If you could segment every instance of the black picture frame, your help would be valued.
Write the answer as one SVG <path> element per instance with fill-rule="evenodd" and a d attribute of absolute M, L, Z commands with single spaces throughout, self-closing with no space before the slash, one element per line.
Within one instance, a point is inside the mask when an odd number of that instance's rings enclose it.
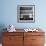
<path fill-rule="evenodd" d="M 18 5 L 17 8 L 17 22 L 20 23 L 34 23 L 35 21 L 35 5 Z"/>

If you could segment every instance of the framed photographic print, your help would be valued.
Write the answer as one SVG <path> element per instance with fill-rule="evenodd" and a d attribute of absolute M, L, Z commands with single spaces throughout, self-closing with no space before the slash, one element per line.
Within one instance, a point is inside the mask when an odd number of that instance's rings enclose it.
<path fill-rule="evenodd" d="M 35 22 L 35 5 L 18 5 L 17 8 L 17 21 L 21 23 L 31 23 Z"/>

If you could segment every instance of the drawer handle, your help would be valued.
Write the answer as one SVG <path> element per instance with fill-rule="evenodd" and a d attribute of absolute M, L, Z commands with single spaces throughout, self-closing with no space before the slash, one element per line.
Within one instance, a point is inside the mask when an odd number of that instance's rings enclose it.
<path fill-rule="evenodd" d="M 8 38 L 11 40 L 13 40 L 13 38 Z"/>
<path fill-rule="evenodd" d="M 8 39 L 13 40 L 11 38 Z"/>
<path fill-rule="evenodd" d="M 31 40 L 35 40 L 37 39 L 33 39 Z"/>

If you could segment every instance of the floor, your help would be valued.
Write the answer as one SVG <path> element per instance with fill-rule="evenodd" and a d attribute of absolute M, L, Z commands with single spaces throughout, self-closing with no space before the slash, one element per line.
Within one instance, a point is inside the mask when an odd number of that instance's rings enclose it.
<path fill-rule="evenodd" d="M 0 44 L 0 46 L 2 46 L 2 44 Z"/>

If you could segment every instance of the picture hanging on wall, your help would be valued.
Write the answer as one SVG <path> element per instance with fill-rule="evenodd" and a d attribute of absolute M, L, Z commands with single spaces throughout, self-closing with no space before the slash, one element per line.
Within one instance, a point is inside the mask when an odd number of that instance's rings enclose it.
<path fill-rule="evenodd" d="M 35 22 L 35 5 L 18 5 L 17 8 L 17 22 L 22 23 L 31 23 Z"/>

